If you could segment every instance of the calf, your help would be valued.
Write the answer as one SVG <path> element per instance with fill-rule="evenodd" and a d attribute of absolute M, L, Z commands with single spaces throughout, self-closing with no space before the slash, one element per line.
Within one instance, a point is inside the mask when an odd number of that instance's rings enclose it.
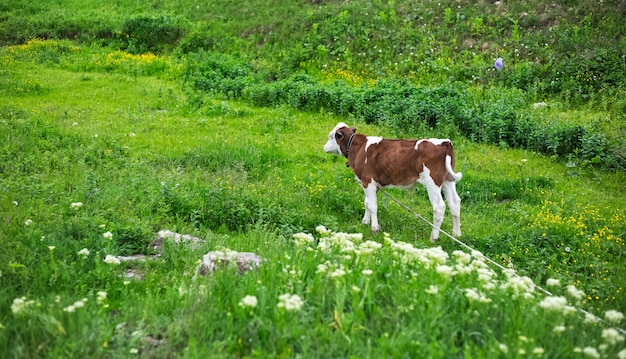
<path fill-rule="evenodd" d="M 445 205 L 441 191 L 443 190 L 453 218 L 453 234 L 460 237 L 460 199 L 456 190 L 456 182 L 462 178 L 462 173 L 455 173 L 455 160 L 451 141 L 446 139 L 394 140 L 356 134 L 356 127 L 349 128 L 345 123 L 341 122 L 328 134 L 328 141 L 323 148 L 326 153 L 342 155 L 348 159 L 348 166 L 351 167 L 365 193 L 365 214 L 362 220 L 363 224 L 371 224 L 372 231 L 376 232 L 380 230 L 377 215 L 377 190 L 382 187 L 413 188 L 416 182 L 425 186 L 434 212 L 434 226 L 429 239 L 434 243 L 438 238 L 445 210 Z"/>

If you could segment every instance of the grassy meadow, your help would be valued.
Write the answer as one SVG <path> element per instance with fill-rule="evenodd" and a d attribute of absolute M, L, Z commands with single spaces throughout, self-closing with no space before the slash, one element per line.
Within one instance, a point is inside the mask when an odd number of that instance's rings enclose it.
<path fill-rule="evenodd" d="M 626 258 L 625 91 L 623 2 L 558 1 L 549 6 L 537 1 L 498 5 L 479 2 L 340 1 L 211 3 L 147 1 L 26 3 L 10 0 L 0 8 L 0 244 L 0 358 L 236 358 L 240 357 L 363 358 L 397 357 L 422 358 L 626 358 Z M 462 240 L 476 250 L 470 252 L 443 235 L 435 245 L 429 242 L 430 227 L 379 193 L 380 234 L 361 224 L 364 197 L 344 159 L 322 153 L 327 134 L 340 120 L 357 127 L 361 133 L 391 137 L 447 137 L 453 140 L 462 181 L 456 186 L 462 199 Z M 195 268 L 208 251 L 253 252 L 265 258 L 260 268 L 240 275 L 233 267 L 194 279 Z M 117 256 L 155 253 L 150 245 L 161 229 L 201 238 L 199 248 L 165 242 L 160 258 L 138 262 L 117 261 Z M 429 220 L 433 214 L 424 188 L 388 192 Z M 497 57 L 505 58 L 502 71 L 492 68 Z M 442 230 L 451 230 L 451 217 L 446 213 Z M 494 267 L 486 257 L 509 269 Z"/>

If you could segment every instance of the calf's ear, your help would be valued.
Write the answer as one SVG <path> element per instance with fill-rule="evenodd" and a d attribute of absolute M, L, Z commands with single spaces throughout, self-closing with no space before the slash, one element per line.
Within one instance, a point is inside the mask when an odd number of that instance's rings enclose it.
<path fill-rule="evenodd" d="M 356 127 L 352 127 L 351 129 L 353 133 L 356 133 L 357 132 L 357 128 Z"/>
<path fill-rule="evenodd" d="M 335 133 L 335 137 L 338 141 L 339 140 L 343 139 L 344 136 L 342 135 L 344 134 L 338 131 Z"/>

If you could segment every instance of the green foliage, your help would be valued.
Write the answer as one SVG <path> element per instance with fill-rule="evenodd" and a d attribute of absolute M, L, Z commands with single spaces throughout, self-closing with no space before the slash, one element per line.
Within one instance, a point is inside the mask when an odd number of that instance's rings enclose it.
<path fill-rule="evenodd" d="M 133 18 L 126 20 L 122 26 L 118 35 L 121 49 L 125 50 L 132 54 L 153 53 L 159 53 L 165 51 L 171 51 L 184 35 L 183 27 L 179 26 L 180 20 L 174 17 L 166 16 L 143 16 Z"/>
<path fill-rule="evenodd" d="M 247 63 L 233 56 L 226 55 L 208 52 L 192 53 L 187 58 L 182 74 L 185 83 L 190 83 L 193 88 L 204 91 L 218 94 L 222 94 L 230 98 L 240 98 L 243 90 L 250 82 L 254 81 L 254 73 Z"/>

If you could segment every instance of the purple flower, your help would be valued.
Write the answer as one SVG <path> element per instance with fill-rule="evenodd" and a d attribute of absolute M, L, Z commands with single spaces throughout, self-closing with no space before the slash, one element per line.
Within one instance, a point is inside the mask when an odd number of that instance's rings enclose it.
<path fill-rule="evenodd" d="M 494 64 L 494 68 L 499 71 L 500 70 L 503 68 L 503 60 L 502 58 L 498 58 L 495 62 Z"/>

